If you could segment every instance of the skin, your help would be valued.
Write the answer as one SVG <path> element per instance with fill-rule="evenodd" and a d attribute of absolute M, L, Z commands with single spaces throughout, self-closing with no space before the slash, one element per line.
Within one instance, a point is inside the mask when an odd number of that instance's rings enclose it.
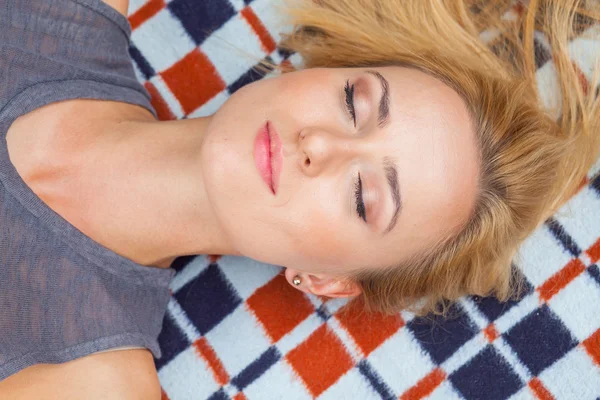
<path fill-rule="evenodd" d="M 476 148 L 467 110 L 455 92 L 430 76 L 412 69 L 387 67 L 372 69 L 313 69 L 286 74 L 277 78 L 259 81 L 236 92 L 212 118 L 205 132 L 200 155 L 200 166 L 208 198 L 220 227 L 227 235 L 230 247 L 241 254 L 261 261 L 285 266 L 288 279 L 298 274 L 308 283 L 308 291 L 324 295 L 337 295 L 336 290 L 350 283 L 339 278 L 349 271 L 364 268 L 381 268 L 399 263 L 452 233 L 468 218 L 475 197 L 477 168 Z M 274 197 L 260 178 L 254 166 L 252 147 L 256 131 L 265 120 L 271 121 L 283 144 L 283 165 L 279 187 Z M 386 157 L 396 162 L 403 207 L 396 225 L 389 233 L 384 233 L 393 213 L 393 202 L 382 164 Z M 378 105 L 382 90 L 378 79 L 368 71 L 377 71 L 389 81 L 390 101 L 390 119 L 382 128 L 378 126 Z M 367 223 L 358 217 L 355 201 L 355 183 L 360 172 Z M 356 127 L 345 105 L 343 90 L 347 79 L 354 88 Z M 330 287 L 321 286 L 326 282 L 334 285 Z"/>
<path fill-rule="evenodd" d="M 159 400 L 161 396 L 161 390 L 152 355 L 147 349 L 135 349 L 92 354 L 69 362 L 57 364 L 38 364 L 24 369 L 0 382 L 0 398 L 15 400 L 31 400 L 35 399 L 52 400 Z"/>
<path fill-rule="evenodd" d="M 378 126 L 378 105 L 382 90 L 378 79 L 366 69 L 309 69 L 255 82 L 237 91 L 212 117 L 173 121 L 155 121 L 148 111 L 135 106 L 115 107 L 121 103 L 82 101 L 65 105 L 63 113 L 52 109 L 56 129 L 42 140 L 43 132 L 8 134 L 12 160 L 22 177 L 40 198 L 87 235 L 112 250 L 145 266 L 168 266 L 176 256 L 188 254 L 219 254 L 242 255 L 267 263 L 284 266 L 289 284 L 296 274 L 303 278 L 299 290 L 332 297 L 357 295 L 359 288 L 344 276 L 354 269 L 393 266 L 455 232 L 470 215 L 477 187 L 477 152 L 468 113 L 458 94 L 434 78 L 416 70 L 397 67 L 373 68 L 389 81 L 389 121 L 382 127 Z M 283 164 L 278 192 L 274 196 L 254 165 L 253 150 L 255 135 L 267 119 L 282 138 Z M 394 209 L 383 166 L 384 157 L 395 161 L 403 206 L 394 229 L 384 234 Z M 355 184 L 360 172 L 367 223 L 357 215 L 355 200 Z M 344 87 L 347 80 L 354 85 L 356 128 L 345 104 Z M 32 118 L 42 119 L 48 110 L 40 109 Z M 85 115 L 85 121 L 72 119 L 74 115 Z M 97 111 L 88 112 L 92 102 Z M 34 124 L 22 119 L 21 124 Z"/>
<path fill-rule="evenodd" d="M 175 121 L 158 121 L 142 107 L 109 101 L 75 100 L 51 104 L 18 118 L 7 132 L 10 159 L 24 181 L 48 206 L 92 239 L 121 255 L 148 267 L 168 267 L 177 256 L 192 254 L 218 254 L 241 255 L 285 267 L 285 276 L 291 286 L 305 292 L 332 297 L 357 296 L 361 289 L 345 276 L 351 271 L 362 268 L 378 269 L 396 265 L 456 231 L 469 218 L 477 189 L 477 149 L 468 111 L 458 94 L 434 78 L 419 71 L 397 67 L 363 69 L 310 69 L 262 80 L 246 86 L 234 93 L 213 116 Z M 23 370 L 1 383 L 0 392 L 55 398 L 76 398 L 81 393 L 99 398 L 160 398 L 158 382 L 150 353 L 141 348 L 96 354 L 59 365 L 38 365 Z M 276 196 L 262 180 L 253 160 L 253 143 L 258 130 L 269 119 L 283 143 L 283 166 Z M 382 164 L 385 157 L 396 162 L 403 207 L 394 228 L 384 234 L 393 212 L 393 203 Z M 369 70 L 380 73 L 389 82 L 390 118 L 382 128 L 378 124 L 378 104 L 382 91 L 379 81 Z M 367 223 L 358 216 L 355 201 L 355 183 L 360 172 Z M 347 80 L 353 86 L 357 126 L 346 108 L 344 88 Z M 105 1 L 125 15 L 128 5 L 125 0 Z M 299 288 L 291 283 L 296 274 L 303 280 Z M 141 371 L 138 375 L 120 379 L 130 370 Z M 54 392 L 44 382 L 56 382 Z M 101 364 L 107 374 L 96 374 Z"/>
<path fill-rule="evenodd" d="M 286 267 L 284 276 L 293 287 L 306 292 L 331 297 L 357 296 L 361 289 L 344 275 L 356 268 L 380 268 L 395 265 L 456 231 L 469 217 L 475 196 L 478 169 L 476 146 L 468 112 L 457 93 L 430 76 L 416 70 L 397 67 L 373 68 L 389 81 L 389 120 L 382 128 L 378 124 L 379 100 L 382 92 L 379 80 L 366 69 L 309 69 L 255 82 L 239 90 L 211 117 L 174 121 L 156 121 L 146 109 L 121 103 L 91 100 L 76 100 L 47 105 L 17 119 L 6 136 L 12 163 L 29 187 L 57 213 L 100 244 L 140 264 L 150 267 L 168 267 L 176 256 L 188 254 L 235 254 Z M 283 141 L 283 164 L 280 183 L 275 196 L 261 178 L 253 159 L 254 136 L 268 119 Z M 394 229 L 384 234 L 394 209 L 382 164 L 385 157 L 396 162 L 403 207 Z M 129 368 L 122 360 L 138 360 L 138 367 L 152 372 L 151 357 L 144 361 L 134 354 L 148 350 L 124 350 L 110 353 L 133 354 L 115 358 L 114 368 Z M 360 172 L 367 223 L 358 216 L 355 201 L 355 182 Z M 346 107 L 344 89 L 347 79 L 354 88 L 356 126 Z M 46 365 L 32 367 L 36 376 L 43 376 Z M 291 283 L 297 274 L 303 280 L 299 287 Z M 29 368 L 14 377 L 32 373 Z M 156 385 L 144 386 L 156 393 Z"/>

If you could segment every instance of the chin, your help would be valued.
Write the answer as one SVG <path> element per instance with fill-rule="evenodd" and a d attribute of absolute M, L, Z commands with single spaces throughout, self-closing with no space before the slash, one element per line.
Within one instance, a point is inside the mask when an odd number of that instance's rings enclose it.
<path fill-rule="evenodd" d="M 213 214 L 224 233 L 229 237 L 235 249 L 240 252 L 245 253 L 240 228 L 246 226 L 251 226 L 253 217 L 257 215 L 256 205 L 261 199 L 255 195 L 261 188 L 257 186 L 262 182 L 253 167 L 250 150 L 244 153 L 237 137 L 231 137 L 224 128 L 214 125 L 215 130 L 207 131 L 208 135 L 201 150 L 201 171 L 207 198 Z"/>
<path fill-rule="evenodd" d="M 250 253 L 256 253 L 253 249 L 254 244 L 247 245 L 247 238 L 236 238 L 241 226 L 251 227 L 260 222 L 261 214 L 265 213 L 272 196 L 256 169 L 254 158 L 254 140 L 258 130 L 268 118 L 268 113 L 273 114 L 274 110 L 269 107 L 268 100 L 260 98 L 265 91 L 259 88 L 262 80 L 242 87 L 237 91 L 211 116 L 211 120 L 206 129 L 201 151 L 200 151 L 202 175 L 208 199 L 218 221 L 223 229 L 233 240 L 238 239 L 240 246 L 235 248 L 243 253 L 248 249 Z M 251 254 L 243 254 L 253 259 Z"/>

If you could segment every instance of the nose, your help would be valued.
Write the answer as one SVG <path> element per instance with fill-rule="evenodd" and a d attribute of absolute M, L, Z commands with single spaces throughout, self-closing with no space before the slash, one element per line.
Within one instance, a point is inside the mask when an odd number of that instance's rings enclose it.
<path fill-rule="evenodd" d="M 299 139 L 299 148 L 300 152 L 299 159 L 301 170 L 308 176 L 317 176 L 325 170 L 350 159 L 357 154 L 357 146 L 350 137 L 323 129 L 313 128 L 305 128 L 300 132 Z"/>

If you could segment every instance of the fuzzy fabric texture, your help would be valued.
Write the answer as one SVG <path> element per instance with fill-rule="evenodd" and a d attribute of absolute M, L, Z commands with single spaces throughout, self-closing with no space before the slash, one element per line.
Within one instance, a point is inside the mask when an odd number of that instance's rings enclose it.
<path fill-rule="evenodd" d="M 171 284 L 172 295 L 159 340 L 164 356 L 156 361 L 164 399 L 178 400 L 195 399 L 422 399 L 561 399 L 594 400 L 600 398 L 600 227 L 600 169 L 598 165 L 589 172 L 587 183 L 569 203 L 526 241 L 515 264 L 527 280 L 527 294 L 519 301 L 502 304 L 490 298 L 465 297 L 455 306 L 453 319 L 420 319 L 403 312 L 394 317 L 341 315 L 337 312 L 347 304 L 342 300 L 326 300 L 297 292 L 284 281 L 280 267 L 261 264 L 246 258 L 205 256 L 179 258 L 173 267 L 178 271 Z M 251 69 L 261 57 L 298 66 L 301 60 L 277 49 L 276 43 L 289 27 L 281 26 L 272 0 L 132 0 L 128 18 L 133 29 L 130 51 L 138 77 L 150 93 L 161 119 L 190 118 L 212 114 L 237 88 L 264 76 Z M 556 101 L 553 68 L 541 37 L 537 37 L 539 89 L 546 105 Z M 569 50 L 584 80 L 594 58 L 600 55 L 600 41 L 581 37 L 573 41 Z"/>

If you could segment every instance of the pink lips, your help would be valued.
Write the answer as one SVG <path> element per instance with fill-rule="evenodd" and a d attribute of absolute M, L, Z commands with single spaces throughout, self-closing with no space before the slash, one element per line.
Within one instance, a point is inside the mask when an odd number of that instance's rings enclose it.
<path fill-rule="evenodd" d="M 271 122 L 267 121 L 259 130 L 254 141 L 254 158 L 256 166 L 263 180 L 268 186 L 273 194 L 277 193 L 282 166 L 282 147 L 280 139 Z"/>

